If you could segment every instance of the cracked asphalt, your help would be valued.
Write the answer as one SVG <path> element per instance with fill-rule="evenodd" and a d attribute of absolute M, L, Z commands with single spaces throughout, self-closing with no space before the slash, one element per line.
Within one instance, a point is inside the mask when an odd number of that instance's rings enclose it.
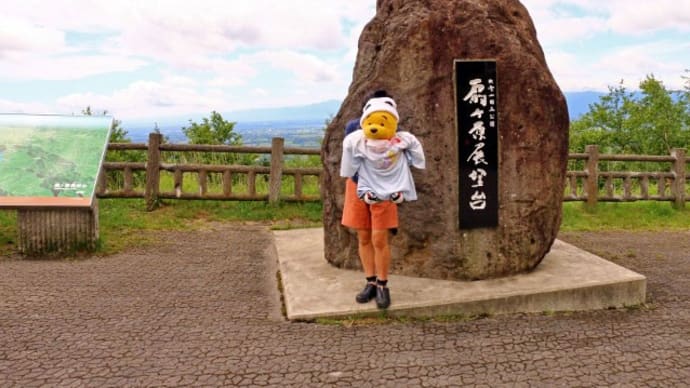
<path fill-rule="evenodd" d="M 467 320 L 388 320 L 327 324 L 320 322 L 289 322 L 282 317 L 271 232 L 266 227 L 216 223 L 203 230 L 158 232 L 159 244 L 110 256 L 73 260 L 20 260 L 16 257 L 0 257 L 0 387 L 320 386 L 400 387 L 477 386 L 495 387 L 562 386 L 637 386 L 680 387 L 690 385 L 690 232 L 646 232 L 562 233 L 560 238 L 647 276 L 648 304 L 640 308 L 586 312 L 523 314 Z M 403 284 L 391 284 L 392 296 Z"/>

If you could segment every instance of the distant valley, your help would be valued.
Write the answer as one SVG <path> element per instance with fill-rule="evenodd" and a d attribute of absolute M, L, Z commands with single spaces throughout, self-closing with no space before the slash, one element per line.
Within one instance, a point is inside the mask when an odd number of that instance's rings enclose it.
<path fill-rule="evenodd" d="M 300 147 L 319 147 L 324 134 L 325 124 L 327 120 L 335 115 L 340 107 L 340 102 L 336 100 L 329 100 L 321 103 L 294 107 L 255 109 L 221 114 L 227 120 L 236 122 L 235 131 L 241 135 L 245 145 L 270 145 L 272 137 L 281 137 L 285 139 L 286 145 Z M 132 142 L 143 143 L 147 141 L 148 134 L 157 128 L 171 143 L 185 143 L 187 140 L 180 128 L 189 125 L 189 119 L 199 122 L 209 114 L 199 114 L 192 117 L 174 117 L 162 118 L 158 121 L 143 120 L 123 122 L 122 125 Z M 589 110 L 589 105 L 598 101 L 605 93 L 595 92 L 565 92 L 570 118 L 576 119 Z"/>

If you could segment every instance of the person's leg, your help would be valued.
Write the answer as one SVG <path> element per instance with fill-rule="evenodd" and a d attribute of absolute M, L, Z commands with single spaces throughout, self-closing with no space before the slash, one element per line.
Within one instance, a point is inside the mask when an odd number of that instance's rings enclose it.
<path fill-rule="evenodd" d="M 371 215 L 369 207 L 357 197 L 356 191 L 357 185 L 351 179 L 347 179 L 346 184 L 345 197 L 342 220 L 342 224 L 357 231 L 359 258 L 365 274 L 366 283 L 362 291 L 357 294 L 355 299 L 359 303 L 367 303 L 376 296 L 376 288 L 375 262 L 374 260 L 375 254 L 371 238 Z"/>
<path fill-rule="evenodd" d="M 372 240 L 372 230 L 368 229 L 357 229 L 358 241 L 358 250 L 361 263 L 366 277 L 369 278 L 376 275 L 375 262 L 375 249 Z"/>
<path fill-rule="evenodd" d="M 377 307 L 384 309 L 390 306 L 390 292 L 387 286 L 391 259 L 391 252 L 389 242 L 389 233 L 392 228 L 397 228 L 398 224 L 397 207 L 395 203 L 389 201 L 385 201 L 379 204 L 371 205 L 372 219 L 372 245 L 374 246 L 375 266 L 377 281 L 376 294 L 375 296 Z"/>
<path fill-rule="evenodd" d="M 376 229 L 371 232 L 371 242 L 373 246 L 374 256 L 374 262 L 375 274 L 379 280 L 387 280 L 390 266 L 391 257 L 389 241 L 389 229 Z"/>
<path fill-rule="evenodd" d="M 388 308 L 391 302 L 389 289 L 387 286 L 391 258 L 390 247 L 388 240 L 389 236 L 389 229 L 377 229 L 372 231 L 372 243 L 374 247 L 375 255 L 375 265 L 377 280 L 376 294 L 375 296 L 377 307 L 383 309 Z"/>
<path fill-rule="evenodd" d="M 358 244 L 359 256 L 365 275 L 367 283 L 362 291 L 356 295 L 356 301 L 359 303 L 366 303 L 375 298 L 377 290 L 376 284 L 375 255 L 374 247 L 372 243 L 372 233 L 371 229 L 357 229 L 358 239 Z"/>

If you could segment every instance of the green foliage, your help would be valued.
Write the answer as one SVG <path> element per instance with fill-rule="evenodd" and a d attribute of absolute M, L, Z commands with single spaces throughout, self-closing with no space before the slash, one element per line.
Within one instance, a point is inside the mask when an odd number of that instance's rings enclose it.
<path fill-rule="evenodd" d="M 145 162 L 147 154 L 143 151 L 117 151 L 107 151 L 105 158 L 105 162 Z M 121 126 L 121 120 L 114 120 L 109 139 L 109 143 L 131 143 L 131 139 L 127 136 L 128 132 Z M 107 171 L 108 176 L 107 181 L 110 189 L 118 189 L 124 185 L 124 177 L 122 171 Z M 135 172 L 133 175 L 133 181 L 136 186 L 145 182 L 145 174 L 142 172 Z M 91 107 L 87 106 L 81 113 L 88 116 L 93 115 Z M 103 111 L 101 115 L 107 115 L 108 111 Z"/>
<path fill-rule="evenodd" d="M 128 133 L 121 125 L 121 120 L 114 120 L 109 139 L 109 143 L 129 143 L 132 141 L 127 137 Z M 92 116 L 93 114 L 91 107 L 87 106 L 86 108 L 82 110 L 82 114 L 88 116 Z M 102 112 L 104 116 L 108 114 L 107 109 Z"/>
<path fill-rule="evenodd" d="M 319 179 L 318 176 L 305 176 L 302 177 L 302 195 L 319 197 L 320 193 Z M 218 173 L 209 173 L 207 183 L 207 194 L 223 194 L 223 189 L 222 174 Z M 185 193 L 195 193 L 199 192 L 198 174 L 194 173 L 187 173 L 183 175 L 183 180 L 181 190 Z M 233 174 L 232 183 L 232 193 L 237 194 L 248 194 L 248 181 L 247 174 L 239 174 Z M 162 171 L 160 175 L 160 192 L 174 192 L 175 188 L 173 173 Z M 257 174 L 255 181 L 255 190 L 258 195 L 267 195 L 269 192 L 269 174 Z M 287 197 L 294 195 L 294 177 L 286 174 L 282 176 L 281 185 L 281 195 Z M 143 191 L 144 187 L 141 185 L 134 188 L 139 191 Z"/>
<path fill-rule="evenodd" d="M 648 77 L 639 85 L 643 95 L 632 107 L 632 113 L 630 119 L 630 126 L 635 129 L 630 135 L 633 153 L 660 154 L 669 154 L 673 148 L 686 147 L 690 139 L 690 129 L 685 125 L 687 121 L 686 117 L 687 107 L 683 106 L 683 100 L 674 101 L 672 92 L 666 90 L 662 83 L 652 77 Z"/>
<path fill-rule="evenodd" d="M 228 145 L 234 145 L 238 146 L 242 145 L 242 136 L 238 133 L 234 132 L 234 127 L 236 123 L 225 120 L 220 113 L 212 110 L 210 118 L 203 118 L 201 124 L 190 120 L 190 125 L 186 127 L 182 127 L 182 131 L 187 138 L 189 144 Z M 223 154 L 203 153 L 196 153 L 188 155 L 180 160 L 174 160 L 180 162 L 186 162 L 212 164 L 252 164 L 257 160 L 257 155 L 222 153 Z M 168 160 L 175 158 L 173 155 L 169 155 Z"/>
<path fill-rule="evenodd" d="M 17 213 L 16 211 L 0 210 L 0 256 L 11 253 L 15 248 L 17 243 L 16 238 L 16 231 Z"/>
<path fill-rule="evenodd" d="M 289 168 L 301 168 L 322 167 L 321 159 L 319 155 L 294 155 L 286 157 L 285 166 Z"/>
<path fill-rule="evenodd" d="M 190 119 L 190 126 L 181 128 L 183 132 L 189 140 L 189 144 L 212 144 L 217 145 L 221 144 L 230 145 L 242 145 L 241 135 L 237 133 L 233 132 L 236 123 L 227 121 L 223 118 L 221 114 L 212 110 L 210 118 L 203 118 L 201 124 L 194 122 Z"/>
<path fill-rule="evenodd" d="M 690 128 L 690 73 L 690 69 L 685 71 L 686 75 L 681 77 L 685 80 L 683 91 L 680 92 L 680 99 L 681 103 L 685 108 L 685 128 Z"/>
<path fill-rule="evenodd" d="M 599 102 L 590 105 L 590 110 L 579 119 L 571 122 L 570 139 L 570 152 L 583 152 L 587 144 L 598 144 L 601 153 L 645 154 L 650 155 L 668 155 L 673 148 L 685 148 L 690 142 L 690 79 L 683 77 L 687 80 L 684 92 L 666 90 L 662 82 L 649 75 L 639 85 L 640 93 L 630 93 L 621 83 L 615 87 L 609 87 L 609 93 L 601 97 Z"/>
<path fill-rule="evenodd" d="M 109 143 L 130 143 L 132 140 L 127 137 L 128 133 L 121 125 L 121 120 L 114 120 L 109 139 Z"/>

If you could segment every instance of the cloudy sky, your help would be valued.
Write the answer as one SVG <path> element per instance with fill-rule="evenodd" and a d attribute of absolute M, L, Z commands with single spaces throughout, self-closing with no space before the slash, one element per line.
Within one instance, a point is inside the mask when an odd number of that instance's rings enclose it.
<path fill-rule="evenodd" d="M 344 98 L 351 79 L 358 37 L 364 25 L 375 13 L 375 0 L 0 0 L 3 17 L 0 23 L 0 112 L 55 113 L 79 113 L 87 104 L 98 110 L 106 109 L 121 120 L 164 117 L 216 111 L 225 112 L 249 108 L 291 106 Z M 622 80 L 632 89 L 648 74 L 653 74 L 669 88 L 682 88 L 684 71 L 690 67 L 690 0 L 522 0 L 533 18 L 551 70 L 563 91 L 604 90 Z"/>

